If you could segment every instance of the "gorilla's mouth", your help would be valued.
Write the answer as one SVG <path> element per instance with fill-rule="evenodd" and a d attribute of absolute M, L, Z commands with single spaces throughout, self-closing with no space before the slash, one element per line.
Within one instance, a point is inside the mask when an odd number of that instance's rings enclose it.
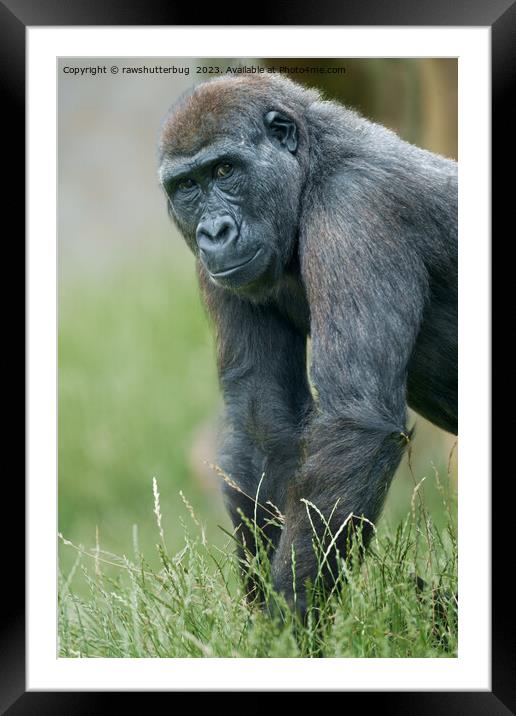
<path fill-rule="evenodd" d="M 222 270 L 215 272 L 210 272 L 210 275 L 214 278 L 222 278 L 230 276 L 235 273 L 236 273 L 253 262 L 257 256 L 261 253 L 261 249 L 258 249 L 251 257 L 235 265 L 227 267 Z"/>

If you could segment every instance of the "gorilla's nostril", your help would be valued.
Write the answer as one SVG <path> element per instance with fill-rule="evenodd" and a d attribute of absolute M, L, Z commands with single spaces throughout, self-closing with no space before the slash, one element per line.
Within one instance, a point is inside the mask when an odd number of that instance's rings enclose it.
<path fill-rule="evenodd" d="M 237 230 L 236 226 L 228 223 L 222 227 L 217 238 L 219 240 L 225 243 L 234 239 L 237 235 Z"/>
<path fill-rule="evenodd" d="M 228 221 L 225 221 L 215 227 L 215 234 L 214 238 L 216 241 L 220 241 L 224 242 L 228 240 L 232 237 L 232 234 L 236 232 L 236 226 L 234 232 L 233 229 L 234 229 L 233 224 Z"/>

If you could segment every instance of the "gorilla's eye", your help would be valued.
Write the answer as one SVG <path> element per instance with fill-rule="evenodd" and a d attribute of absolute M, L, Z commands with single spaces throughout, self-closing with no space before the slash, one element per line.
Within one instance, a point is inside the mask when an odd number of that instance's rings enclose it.
<path fill-rule="evenodd" d="M 219 178 L 225 178 L 231 175 L 233 168 L 231 164 L 227 163 L 221 163 L 216 169 L 216 177 Z"/>
<path fill-rule="evenodd" d="M 180 190 L 188 190 L 192 188 L 196 184 L 193 180 L 189 178 L 185 178 L 178 182 L 178 185 L 177 185 Z"/>

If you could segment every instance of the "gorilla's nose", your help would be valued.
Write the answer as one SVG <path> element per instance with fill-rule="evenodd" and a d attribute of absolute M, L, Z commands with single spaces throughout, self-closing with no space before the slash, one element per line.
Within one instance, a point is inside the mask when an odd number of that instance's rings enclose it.
<path fill-rule="evenodd" d="M 207 219 L 200 222 L 197 228 L 197 241 L 200 248 L 205 248 L 200 244 L 212 244 L 215 242 L 224 244 L 233 240 L 237 237 L 238 231 L 235 221 L 228 215 L 225 215 Z"/>
<path fill-rule="evenodd" d="M 230 264 L 235 256 L 235 243 L 238 236 L 238 228 L 233 218 L 228 215 L 224 215 L 216 217 L 202 220 L 197 227 L 196 236 L 197 243 L 202 257 L 208 269 L 213 273 L 224 270 L 228 264 Z"/>

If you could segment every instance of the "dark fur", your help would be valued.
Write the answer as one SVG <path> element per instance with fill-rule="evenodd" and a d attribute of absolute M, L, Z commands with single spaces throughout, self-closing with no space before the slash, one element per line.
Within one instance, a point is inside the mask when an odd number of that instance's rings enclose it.
<path fill-rule="evenodd" d="M 228 212 L 241 229 L 238 252 L 265 246 L 267 261 L 244 285 L 216 285 L 199 259 L 197 265 L 203 295 L 217 330 L 219 375 L 227 410 L 227 427 L 219 457 L 220 466 L 249 494 L 254 495 L 262 472 L 266 472 L 259 503 L 273 502 L 286 516 L 285 529 L 267 529 L 274 544 L 273 573 L 276 587 L 292 598 L 291 547 L 295 546 L 298 590 L 315 573 L 311 529 L 301 497 L 312 501 L 327 518 L 338 501 L 331 523 L 333 532 L 350 513 L 377 521 L 393 474 L 411 437 L 406 425 L 406 404 L 445 430 L 457 432 L 457 164 L 404 142 L 392 132 L 283 78 L 263 77 L 223 79 L 201 85 L 172 108 L 164 126 L 160 147 L 161 179 L 169 192 L 168 173 L 217 146 L 242 150 L 245 170 L 232 181 L 229 200 L 216 188 L 204 202 L 169 203 L 171 214 L 197 257 L 196 226 L 204 216 Z M 274 109 L 282 113 L 298 127 L 297 150 L 288 152 L 266 132 L 263 117 Z M 253 517 L 254 505 L 229 488 L 225 497 L 234 523 L 240 524 L 237 507 Z M 316 394 L 313 398 L 306 372 L 306 340 L 312 339 L 311 376 Z M 345 532 L 337 545 L 345 553 Z"/>

